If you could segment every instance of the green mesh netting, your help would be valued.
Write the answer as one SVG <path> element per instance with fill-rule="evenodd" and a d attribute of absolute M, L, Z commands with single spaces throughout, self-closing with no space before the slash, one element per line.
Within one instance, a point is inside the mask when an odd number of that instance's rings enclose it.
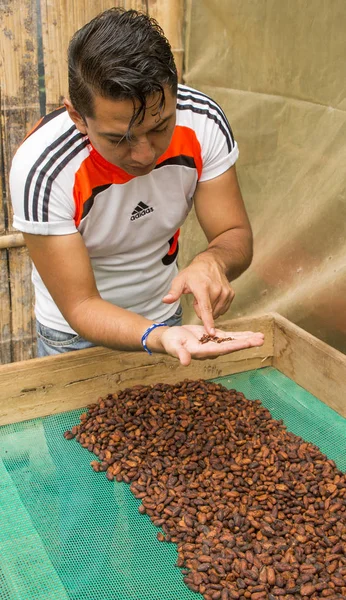
<path fill-rule="evenodd" d="M 156 539 L 157 529 L 151 523 L 148 516 L 139 514 L 137 508 L 140 502 L 133 497 L 126 484 L 107 481 L 104 473 L 94 473 L 88 463 L 94 458 L 74 440 L 68 441 L 63 438 L 63 432 L 78 422 L 82 409 L 63 414 L 2 427 L 0 431 L 0 600 L 201 600 L 201 596 L 192 592 L 184 585 L 182 571 L 175 566 L 177 552 L 174 544 L 161 543 Z M 271 367 L 213 380 L 241 391 L 250 399 L 260 399 L 276 419 L 283 419 L 289 430 L 314 443 L 342 470 L 346 470 L 346 420 L 277 371 Z"/>

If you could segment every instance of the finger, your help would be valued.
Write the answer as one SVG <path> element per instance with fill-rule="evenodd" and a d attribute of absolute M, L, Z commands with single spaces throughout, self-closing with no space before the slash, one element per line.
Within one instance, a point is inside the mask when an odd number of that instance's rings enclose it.
<path fill-rule="evenodd" d="M 252 336 L 247 336 L 236 338 L 228 342 L 225 341 L 217 345 L 221 346 L 221 350 L 225 349 L 226 353 L 230 348 L 230 351 L 235 351 L 241 349 L 252 347 L 259 347 L 263 345 L 264 341 L 264 336 L 260 335 L 253 334 Z"/>
<path fill-rule="evenodd" d="M 237 339 L 232 342 L 230 342 L 234 344 L 234 349 L 237 350 L 253 347 L 258 347 L 262 346 L 264 342 L 264 338 L 255 334 L 254 335 L 250 337 L 246 337 Z"/>
<path fill-rule="evenodd" d="M 185 348 L 181 346 L 181 347 L 177 349 L 177 356 L 182 366 L 188 366 L 191 362 L 191 355 Z"/>
<path fill-rule="evenodd" d="M 168 304 L 172 303 L 176 301 L 180 298 L 183 293 L 184 289 L 184 285 L 185 285 L 183 280 L 176 277 L 177 278 L 173 279 L 171 287 L 168 293 L 164 296 L 162 300 L 163 302 Z"/>
<path fill-rule="evenodd" d="M 227 351 L 230 347 L 231 351 L 236 350 L 252 347 L 257 347 L 262 346 L 264 342 L 264 338 L 263 334 L 259 334 L 253 333 L 253 335 L 236 338 L 227 342 L 226 341 L 219 345 L 221 346 L 221 350 L 225 349 Z"/>
<path fill-rule="evenodd" d="M 227 354 L 238 351 L 246 349 L 252 347 L 259 347 L 263 345 L 263 338 L 255 335 L 251 337 L 224 342 L 221 344 L 216 343 L 212 341 L 205 343 L 202 348 L 198 353 L 198 357 L 214 357 Z"/>
<path fill-rule="evenodd" d="M 264 341 L 264 335 L 260 333 L 253 333 L 251 336 L 240 338 L 236 341 L 241 342 L 249 342 L 250 346 L 258 347 L 263 345 Z"/>
<path fill-rule="evenodd" d="M 230 287 L 229 290 L 223 289 L 220 295 L 217 299 L 213 306 L 213 314 L 215 320 L 220 316 L 224 314 L 229 309 L 232 302 L 235 296 L 234 292 Z"/>
<path fill-rule="evenodd" d="M 223 310 L 217 306 L 216 308 L 214 307 L 212 308 L 212 312 L 214 320 L 215 320 L 220 316 L 221 316 L 228 310 L 229 306 L 226 306 Z M 202 320 L 202 319 L 198 304 L 195 303 L 194 306 L 195 311 L 198 318 Z"/>
<path fill-rule="evenodd" d="M 235 296 L 235 293 L 231 286 L 230 286 L 227 281 L 227 285 L 220 286 L 217 290 L 214 286 L 212 292 L 214 292 L 210 294 L 210 300 L 214 319 L 216 319 L 220 316 L 224 314 L 229 308 Z"/>
<path fill-rule="evenodd" d="M 204 299 L 199 301 L 195 297 L 194 305 L 195 311 L 197 315 L 202 321 L 205 329 L 208 334 L 214 336 L 215 334 L 214 320 L 212 307 L 209 299 L 207 295 Z"/>
<path fill-rule="evenodd" d="M 191 361 L 191 354 L 190 350 L 186 347 L 188 341 L 189 333 L 181 326 L 173 326 L 175 327 L 170 327 L 165 330 L 161 338 L 161 341 L 165 350 L 167 354 L 173 356 L 179 360 L 182 366 L 188 366 Z"/>
<path fill-rule="evenodd" d="M 227 332 L 222 330 L 216 329 L 216 335 L 223 338 L 232 337 L 235 339 L 250 338 L 248 337 L 258 336 L 264 338 L 264 334 L 260 332 L 244 331 L 232 332 L 234 331 Z"/>

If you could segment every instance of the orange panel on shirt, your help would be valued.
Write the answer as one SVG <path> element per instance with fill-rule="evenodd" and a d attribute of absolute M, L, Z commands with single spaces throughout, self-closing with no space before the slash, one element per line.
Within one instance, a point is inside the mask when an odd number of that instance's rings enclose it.
<path fill-rule="evenodd" d="M 198 178 L 201 176 L 202 166 L 201 147 L 194 131 L 188 127 L 176 125 L 171 142 L 166 152 L 159 158 L 158 163 L 159 164 L 170 158 L 181 155 L 189 156 L 194 159 L 198 174 Z"/>
<path fill-rule="evenodd" d="M 169 256 L 175 253 L 177 249 L 178 244 L 178 240 L 180 233 L 180 227 L 176 232 L 173 237 L 173 240 L 169 250 L 168 253 Z"/>
<path fill-rule="evenodd" d="M 127 173 L 121 169 L 109 163 L 92 148 L 91 153 L 82 163 L 76 173 L 73 193 L 76 208 L 75 215 L 75 222 L 77 227 L 80 223 L 84 204 L 92 195 L 94 189 L 101 186 L 109 184 L 124 184 L 136 177 Z M 170 158 L 183 155 L 193 158 L 196 166 L 199 178 L 202 170 L 202 162 L 200 145 L 194 131 L 188 127 L 176 125 L 171 142 L 166 152 L 161 156 L 157 162 L 159 164 Z"/>
<path fill-rule="evenodd" d="M 95 161 L 91 154 L 83 162 L 76 173 L 73 193 L 76 208 L 75 217 L 76 226 L 78 226 L 82 217 L 84 204 L 92 195 L 93 189 L 100 186 L 108 184 L 124 184 L 135 177 L 129 174 L 113 165 L 110 165 L 111 169 L 107 168 L 100 163 Z"/>

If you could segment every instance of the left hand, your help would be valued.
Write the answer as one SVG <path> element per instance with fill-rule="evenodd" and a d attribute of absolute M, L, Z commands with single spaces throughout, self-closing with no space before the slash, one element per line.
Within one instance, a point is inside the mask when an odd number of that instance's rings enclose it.
<path fill-rule="evenodd" d="M 259 347 L 263 345 L 264 341 L 264 335 L 259 332 L 244 331 L 240 332 L 227 332 L 216 329 L 215 334 L 220 338 L 227 338 L 232 337 L 232 340 L 225 341 L 221 343 L 210 341 L 203 343 L 200 342 L 201 337 L 205 334 L 205 330 L 202 326 L 194 325 L 186 325 L 166 328 L 161 335 L 160 341 L 166 353 L 179 359 L 182 366 L 188 366 L 192 359 L 197 359 L 202 360 L 215 358 L 219 356 L 227 354 L 252 347 Z"/>
<path fill-rule="evenodd" d="M 180 298 L 182 294 L 193 294 L 194 298 L 194 308 L 197 315 L 202 321 L 207 332 L 211 335 L 215 335 L 214 320 L 227 311 L 235 295 L 233 290 L 229 283 L 222 267 L 208 251 L 206 251 L 195 258 L 189 266 L 184 269 L 173 279 L 171 287 L 167 295 L 163 298 L 163 302 L 169 304 L 174 302 Z"/>

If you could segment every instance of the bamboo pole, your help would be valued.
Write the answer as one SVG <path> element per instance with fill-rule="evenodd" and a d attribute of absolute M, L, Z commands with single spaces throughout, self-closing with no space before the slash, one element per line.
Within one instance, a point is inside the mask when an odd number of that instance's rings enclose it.
<path fill-rule="evenodd" d="M 4 135 L 5 135 L 2 115 L 0 110 L 0 233 L 6 230 L 6 222 L 4 201 L 6 188 L 5 183 L 5 169 L 3 149 L 4 149 Z M 2 102 L 1 85 L 0 88 L 0 109 L 2 106 Z M 0 66 L 0 78 L 2 74 L 1 69 L 1 63 Z"/>
<path fill-rule="evenodd" d="M 183 77 L 184 46 L 183 41 L 184 19 L 184 0 L 149 0 L 148 5 L 150 15 L 158 21 L 171 45 L 177 68 L 179 81 L 182 81 Z"/>
<path fill-rule="evenodd" d="M 4 249 L 11 248 L 20 247 L 25 245 L 24 236 L 20 233 L 12 233 L 6 235 L 0 236 L 0 249 Z"/>
<path fill-rule="evenodd" d="M 3 364 L 11 362 L 11 318 L 10 295 L 8 269 L 8 259 L 6 250 L 0 250 L 0 337 L 0 364 Z"/>
<path fill-rule="evenodd" d="M 31 281 L 31 261 L 26 247 L 20 247 L 9 250 L 10 259 L 16 262 L 16 269 L 11 269 L 10 283 L 11 297 L 12 331 L 11 350 L 12 348 L 12 361 L 15 362 L 33 358 L 36 352 L 35 339 L 36 341 L 35 322 L 33 311 L 34 301 L 34 293 Z"/>

